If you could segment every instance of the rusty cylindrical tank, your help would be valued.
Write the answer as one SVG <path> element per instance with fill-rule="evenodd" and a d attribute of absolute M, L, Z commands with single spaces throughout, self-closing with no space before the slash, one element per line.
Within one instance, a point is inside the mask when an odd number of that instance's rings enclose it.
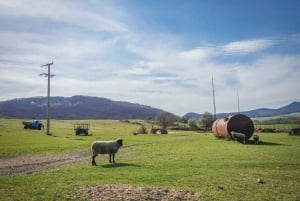
<path fill-rule="evenodd" d="M 245 134 L 247 141 L 253 135 L 254 131 L 254 125 L 252 121 L 248 116 L 242 114 L 238 114 L 224 118 L 216 119 L 212 126 L 212 131 L 214 135 L 218 138 L 232 138 L 231 133 L 233 131 Z"/>

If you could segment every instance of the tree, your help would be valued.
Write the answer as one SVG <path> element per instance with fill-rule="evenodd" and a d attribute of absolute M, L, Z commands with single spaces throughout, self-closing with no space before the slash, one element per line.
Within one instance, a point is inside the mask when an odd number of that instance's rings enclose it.
<path fill-rule="evenodd" d="M 213 114 L 208 112 L 204 112 L 201 116 L 200 120 L 199 120 L 201 125 L 205 128 L 206 131 L 210 129 L 211 129 L 211 127 L 214 121 Z"/>
<path fill-rule="evenodd" d="M 195 130 L 199 129 L 198 128 L 198 127 L 197 123 L 195 119 L 190 119 L 188 120 L 188 124 L 190 128 L 190 129 Z"/>
<path fill-rule="evenodd" d="M 172 124 L 172 123 L 176 121 L 176 120 L 175 116 L 170 113 L 162 111 L 163 112 L 160 112 L 156 118 L 156 119 L 158 123 L 161 127 L 161 134 L 167 134 L 167 127 Z"/>

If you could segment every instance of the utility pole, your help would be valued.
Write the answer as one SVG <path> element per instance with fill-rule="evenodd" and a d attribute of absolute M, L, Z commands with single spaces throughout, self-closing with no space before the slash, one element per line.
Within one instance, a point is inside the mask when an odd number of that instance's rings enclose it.
<path fill-rule="evenodd" d="M 48 78 L 47 93 L 47 122 L 46 133 L 47 135 L 51 135 L 50 130 L 50 78 L 54 77 L 56 75 L 52 75 L 50 72 L 50 66 L 53 65 L 53 62 L 46 64 L 39 67 L 46 67 L 47 65 L 48 69 L 48 73 L 41 73 L 40 76 L 44 76 Z"/>
<path fill-rule="evenodd" d="M 215 97 L 214 85 L 213 76 L 212 77 L 212 84 L 213 96 L 213 100 L 214 114 L 214 120 L 218 119 L 216 117 L 216 110 Z"/>

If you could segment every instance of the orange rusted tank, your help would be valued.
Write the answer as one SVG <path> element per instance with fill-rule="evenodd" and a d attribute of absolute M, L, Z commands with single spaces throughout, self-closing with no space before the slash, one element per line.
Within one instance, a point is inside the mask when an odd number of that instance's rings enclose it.
<path fill-rule="evenodd" d="M 246 140 L 248 140 L 253 135 L 254 131 L 254 125 L 252 121 L 248 116 L 241 114 L 238 114 L 231 116 L 215 120 L 215 121 L 212 126 L 212 131 L 214 135 L 218 138 L 232 138 L 231 133 L 232 131 L 245 134 Z"/>

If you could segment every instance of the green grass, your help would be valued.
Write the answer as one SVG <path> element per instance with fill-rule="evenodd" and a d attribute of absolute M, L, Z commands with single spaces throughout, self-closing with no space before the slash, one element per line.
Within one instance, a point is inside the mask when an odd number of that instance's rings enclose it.
<path fill-rule="evenodd" d="M 260 117 L 250 118 L 253 120 L 263 121 L 268 120 L 280 119 L 281 118 L 283 119 L 291 117 L 300 117 L 300 112 L 295 112 L 297 113 L 292 113 L 283 115 L 279 115 L 268 117 Z"/>
<path fill-rule="evenodd" d="M 255 128 L 269 128 L 284 131 L 287 133 L 291 130 L 289 129 L 298 128 L 300 127 L 300 124 L 255 124 Z"/>
<path fill-rule="evenodd" d="M 88 150 L 92 141 L 99 139 L 113 139 L 119 137 L 124 138 L 124 146 L 116 156 L 117 163 L 113 165 L 108 164 L 107 156 L 96 157 L 97 167 L 91 166 L 91 161 L 88 157 L 85 162 L 72 165 L 52 171 L 11 177 L 0 177 L 0 200 L 72 200 L 75 193 L 84 186 L 107 184 L 130 184 L 134 186 L 154 186 L 187 190 L 201 193 L 203 200 L 300 200 L 300 190 L 299 186 L 300 180 L 300 137 L 283 134 L 259 134 L 263 144 L 258 146 L 252 145 L 244 145 L 231 141 L 217 139 L 210 133 L 205 134 L 185 131 L 172 131 L 167 135 L 141 135 L 135 136 L 131 133 L 140 127 L 137 125 L 116 121 L 101 121 L 95 120 L 85 121 L 91 124 L 91 136 L 75 136 L 73 129 L 73 124 L 78 121 L 52 121 L 52 130 L 53 136 L 45 136 L 44 131 L 26 130 L 22 129 L 21 120 L 0 119 L 0 157 L 7 157 L 20 155 L 43 154 L 53 154 L 83 150 Z M 263 184 L 257 183 L 257 178 L 262 178 L 267 182 Z M 218 185 L 225 188 L 219 190 Z M 151 125 L 147 125 L 149 131 Z"/>

